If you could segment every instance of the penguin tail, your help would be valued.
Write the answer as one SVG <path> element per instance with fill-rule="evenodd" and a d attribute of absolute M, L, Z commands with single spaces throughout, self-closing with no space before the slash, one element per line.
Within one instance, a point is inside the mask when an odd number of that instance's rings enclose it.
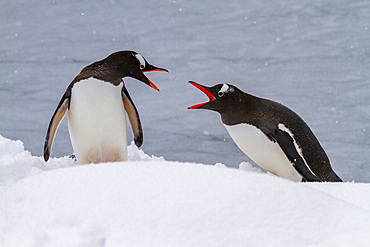
<path fill-rule="evenodd" d="M 327 176 L 320 178 L 323 180 L 321 181 L 328 182 L 343 182 L 341 178 L 333 171 L 334 172 L 332 172 L 328 174 L 325 175 Z"/>
<path fill-rule="evenodd" d="M 330 182 L 343 182 L 343 181 L 337 174 L 333 174 L 332 178 L 328 181 Z"/>

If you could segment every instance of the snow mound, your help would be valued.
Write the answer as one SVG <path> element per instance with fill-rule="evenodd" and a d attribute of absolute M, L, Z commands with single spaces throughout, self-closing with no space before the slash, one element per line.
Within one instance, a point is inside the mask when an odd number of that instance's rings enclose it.
<path fill-rule="evenodd" d="M 149 155 L 145 154 L 143 150 L 141 150 L 135 145 L 133 141 L 132 141 L 130 146 L 128 146 L 128 161 L 164 161 L 166 160 L 162 157 L 157 157 L 152 155 L 151 158 Z"/>
<path fill-rule="evenodd" d="M 44 171 L 66 167 L 76 166 L 78 165 L 76 161 L 68 156 L 60 158 L 50 158 L 49 162 L 44 162 L 43 157 L 32 156 L 30 152 L 26 151 L 23 144 L 20 140 L 14 141 L 6 138 L 0 135 L 0 187 L 4 186 L 8 186 L 26 177 L 38 174 Z M 164 161 L 163 157 L 150 156 L 146 154 L 141 150 L 132 142 L 130 146 L 128 146 L 128 161 Z"/>
<path fill-rule="evenodd" d="M 93 247 L 130 246 L 366 246 L 370 239 L 369 234 L 370 227 L 369 184 L 341 183 L 322 183 L 318 184 L 296 183 L 267 174 L 248 171 L 248 164 L 243 164 L 243 171 L 227 168 L 219 168 L 222 164 L 216 166 L 166 161 L 162 158 L 150 157 L 132 145 L 128 148 L 131 161 L 77 166 L 75 162 L 68 158 L 51 159 L 60 169 L 51 169 L 49 164 L 25 151 L 21 142 L 0 138 L 1 156 L 1 175 L 4 182 L 0 197 L 0 246 L 89 246 Z M 18 169 L 24 175 L 13 177 Z"/>
<path fill-rule="evenodd" d="M 53 158 L 47 163 L 44 162 L 42 157 L 38 157 L 32 156 L 30 152 L 24 150 L 23 144 L 20 140 L 15 141 L 7 139 L 0 135 L 0 187 L 10 185 L 14 183 L 19 180 L 29 176 L 39 174 L 40 172 L 52 169 L 71 166 L 76 164 L 73 160 L 66 157 L 61 158 L 57 159 Z"/>

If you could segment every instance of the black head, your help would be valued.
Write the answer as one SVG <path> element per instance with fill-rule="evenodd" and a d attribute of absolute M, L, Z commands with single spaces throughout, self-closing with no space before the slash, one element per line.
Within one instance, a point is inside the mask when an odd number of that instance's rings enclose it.
<path fill-rule="evenodd" d="M 144 57 L 137 53 L 133 51 L 119 51 L 110 55 L 106 58 L 93 64 L 92 63 L 93 69 L 98 71 L 96 76 L 106 80 L 113 81 L 121 80 L 124 77 L 128 76 L 136 79 L 141 81 L 155 89 L 159 91 L 159 90 L 144 74 L 144 72 L 159 71 L 163 71 L 168 72 L 168 70 L 163 68 L 156 67 L 148 63 Z"/>
<path fill-rule="evenodd" d="M 243 97 L 242 96 L 243 92 L 236 87 L 232 85 L 226 84 L 219 84 L 212 87 L 208 87 L 204 86 L 192 81 L 188 81 L 193 85 L 203 92 L 208 96 L 209 100 L 208 102 L 198 104 L 188 107 L 188 109 L 206 109 L 215 111 L 221 113 L 229 111 L 235 109 L 237 109 Z"/>

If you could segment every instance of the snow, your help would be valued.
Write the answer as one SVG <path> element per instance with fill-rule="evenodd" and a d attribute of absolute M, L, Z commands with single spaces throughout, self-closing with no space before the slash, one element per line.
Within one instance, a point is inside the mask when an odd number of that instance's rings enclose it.
<path fill-rule="evenodd" d="M 24 150 L 22 141 L 13 141 L 0 136 L 0 246 L 7 246 L 160 246 L 367 246 L 370 239 L 369 233 L 370 227 L 370 185 L 359 183 L 297 183 L 264 173 L 245 162 L 240 165 L 240 169 L 228 168 L 222 164 L 210 165 L 171 161 L 167 161 L 162 157 L 149 156 L 132 144 L 128 147 L 129 161 L 125 162 L 78 165 L 74 160 L 67 157 L 53 158 L 46 164 L 41 157 L 34 156 Z"/>

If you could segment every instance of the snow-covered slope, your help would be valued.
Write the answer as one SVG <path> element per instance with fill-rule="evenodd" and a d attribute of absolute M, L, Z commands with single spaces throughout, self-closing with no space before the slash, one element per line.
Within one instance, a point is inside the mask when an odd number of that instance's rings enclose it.
<path fill-rule="evenodd" d="M 166 161 L 162 158 L 150 157 L 133 145 L 129 146 L 129 162 L 77 166 L 75 162 L 68 158 L 54 158 L 48 163 L 24 150 L 22 141 L 12 141 L 0 136 L 0 181 L 1 185 L 0 200 L 0 246 L 180 246 L 367 246 L 370 239 L 370 211 L 370 184 L 348 183 L 296 183 L 267 174 L 253 171 L 246 163 L 240 170 L 223 167 L 220 163 L 214 166 L 200 164 Z"/>

